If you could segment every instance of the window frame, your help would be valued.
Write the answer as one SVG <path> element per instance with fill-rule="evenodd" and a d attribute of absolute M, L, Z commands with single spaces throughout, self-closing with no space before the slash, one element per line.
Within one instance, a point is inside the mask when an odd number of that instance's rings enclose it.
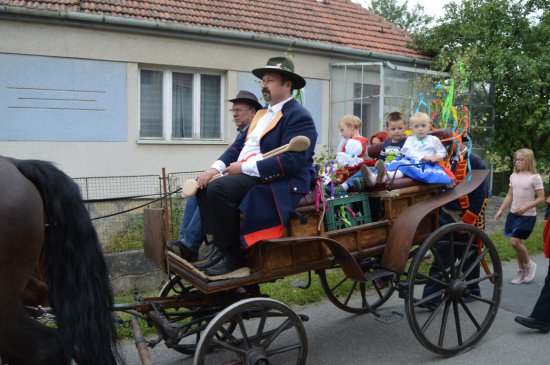
<path fill-rule="evenodd" d="M 226 72 L 218 71 L 172 67 L 159 67 L 142 65 L 138 67 L 138 74 L 137 93 L 138 97 L 137 110 L 138 117 L 137 126 L 138 143 L 149 144 L 225 144 L 225 131 L 226 107 L 225 94 Z M 144 137 L 140 135 L 142 125 L 141 124 L 141 79 L 142 71 L 149 71 L 162 72 L 162 95 L 163 99 L 162 112 L 162 137 Z M 193 79 L 192 83 L 193 87 L 193 136 L 186 138 L 172 138 L 172 120 L 173 100 L 172 96 L 173 78 L 173 73 L 178 73 L 193 74 Z M 200 105 L 201 89 L 201 75 L 211 75 L 220 77 L 220 98 L 219 100 L 220 110 L 219 122 L 220 138 L 201 138 L 201 110 Z"/>

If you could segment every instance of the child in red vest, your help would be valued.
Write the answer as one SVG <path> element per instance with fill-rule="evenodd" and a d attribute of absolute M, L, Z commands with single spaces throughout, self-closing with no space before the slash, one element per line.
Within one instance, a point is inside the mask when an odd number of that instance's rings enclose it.
<path fill-rule="evenodd" d="M 368 139 L 360 135 L 360 129 L 362 125 L 361 119 L 354 115 L 348 114 L 343 116 L 339 122 L 339 128 L 341 139 L 337 151 L 336 159 L 338 166 L 337 170 L 335 174 L 337 183 L 342 183 L 350 176 L 357 171 L 367 155 L 366 153 L 367 149 Z"/>

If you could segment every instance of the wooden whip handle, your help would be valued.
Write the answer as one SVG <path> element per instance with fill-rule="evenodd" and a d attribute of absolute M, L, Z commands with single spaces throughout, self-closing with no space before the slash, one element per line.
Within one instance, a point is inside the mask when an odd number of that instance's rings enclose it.
<path fill-rule="evenodd" d="M 310 146 L 310 141 L 308 137 L 302 136 L 297 136 L 292 138 L 289 143 L 276 148 L 262 155 L 264 160 L 265 159 L 276 156 L 282 153 L 289 151 L 298 152 L 304 151 Z M 198 185 L 196 180 L 187 180 L 182 187 L 183 194 L 187 197 L 195 195 L 198 189 Z M 224 175 L 218 173 L 209 180 L 211 181 Z"/>

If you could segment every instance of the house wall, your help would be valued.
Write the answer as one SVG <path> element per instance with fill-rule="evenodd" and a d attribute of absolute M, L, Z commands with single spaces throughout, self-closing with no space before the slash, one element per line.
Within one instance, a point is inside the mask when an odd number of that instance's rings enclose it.
<path fill-rule="evenodd" d="M 110 131 L 105 134 L 92 135 L 93 118 L 87 115 L 88 125 L 83 129 L 66 122 L 70 120 L 82 120 L 82 114 L 66 114 L 75 112 L 69 110 L 57 111 L 47 110 L 35 111 L 27 115 L 28 131 L 19 136 L 0 131 L 0 154 L 25 159 L 41 159 L 53 161 L 69 175 L 74 177 L 158 174 L 163 166 L 170 172 L 203 170 L 222 153 L 226 145 L 233 140 L 236 134 L 230 113 L 224 115 L 223 142 L 140 142 L 138 136 L 139 112 L 139 65 L 207 69 L 225 72 L 225 99 L 232 98 L 243 85 L 248 87 L 253 79 L 249 72 L 253 69 L 263 66 L 268 58 L 282 55 L 282 50 L 208 42 L 171 37 L 165 37 L 80 27 L 1 20 L 0 25 L 0 54 L 5 56 L 4 63 L 0 57 L 0 75 L 8 71 L 6 64 L 22 66 L 17 60 L 33 63 L 32 55 L 36 57 L 38 68 L 28 75 L 29 82 L 43 75 L 42 81 L 54 83 L 61 79 L 77 81 L 86 79 L 82 73 L 64 69 L 60 71 L 58 65 L 72 64 L 85 70 L 87 62 L 95 73 L 110 62 L 120 68 L 104 87 L 108 90 L 119 90 L 113 84 L 124 82 L 127 89 L 111 95 L 126 106 L 121 111 L 118 103 L 102 108 L 112 114 L 98 114 L 96 129 Z M 309 105 L 319 130 L 318 147 L 327 143 L 329 116 L 329 64 L 340 60 L 316 55 L 296 53 L 294 60 L 296 69 L 309 83 L 305 90 L 305 107 Z M 0 96 L 5 96 L 0 115 L 0 129 L 13 123 L 14 111 L 6 112 L 10 95 L 6 88 L 8 77 L 2 77 L 4 84 Z M 23 75 L 10 75 L 9 80 L 24 81 Z M 54 128 L 59 128 L 61 133 L 51 133 Z M 228 111 L 232 104 L 228 102 L 224 109 Z M 108 76 L 98 75 L 99 82 Z M 121 125 L 124 130 L 112 129 Z M 104 100 L 105 107 L 112 100 Z M 259 89 L 250 91 L 260 94 Z"/>

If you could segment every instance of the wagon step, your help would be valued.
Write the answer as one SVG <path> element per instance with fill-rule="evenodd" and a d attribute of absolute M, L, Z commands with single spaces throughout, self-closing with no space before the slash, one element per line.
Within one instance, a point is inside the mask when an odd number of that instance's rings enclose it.
<path fill-rule="evenodd" d="M 377 270 L 367 273 L 366 278 L 366 282 L 382 278 L 388 278 L 389 276 L 393 276 L 395 273 L 391 271 L 383 269 L 375 269 Z"/>

